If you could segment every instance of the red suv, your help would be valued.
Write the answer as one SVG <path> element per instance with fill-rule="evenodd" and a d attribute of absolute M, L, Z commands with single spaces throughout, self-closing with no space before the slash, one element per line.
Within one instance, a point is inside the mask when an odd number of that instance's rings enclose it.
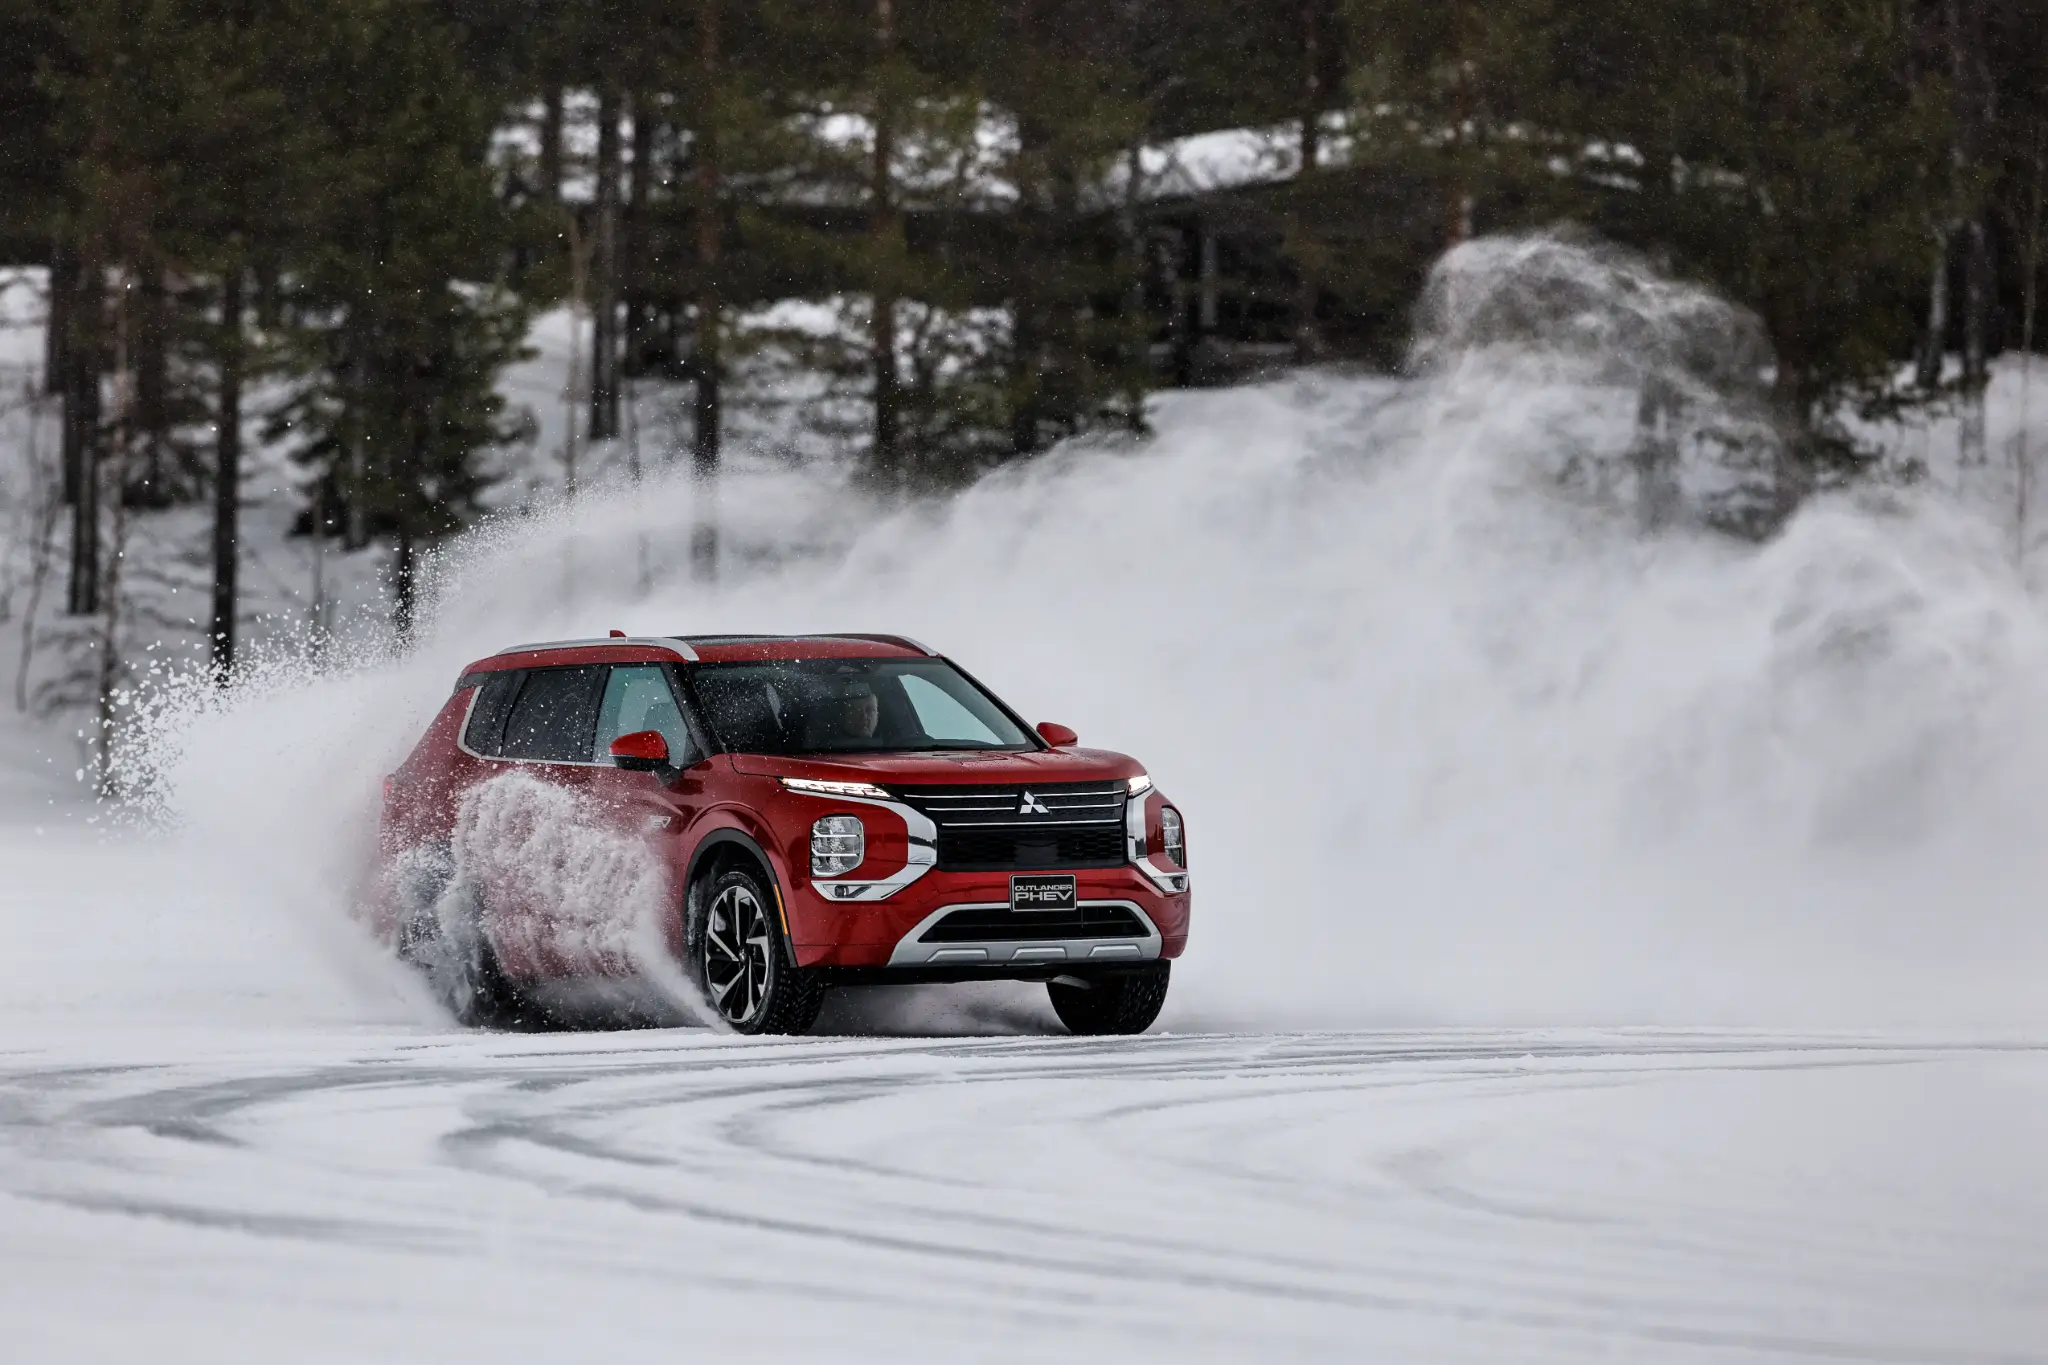
<path fill-rule="evenodd" d="M 512 1022 L 528 1014 L 541 984 L 687 972 L 716 1013 L 741 1033 L 801 1033 L 813 1024 L 829 985 L 1015 979 L 1045 981 L 1055 1013 L 1076 1034 L 1140 1033 L 1155 1020 L 1188 934 L 1189 890 L 1183 820 L 1134 759 L 1078 746 L 1074 732 L 1048 722 L 1034 728 L 952 662 L 912 640 L 885 635 L 627 637 L 518 646 L 471 665 L 413 753 L 386 782 L 382 827 L 392 928 L 403 955 L 424 967 L 465 1022 Z"/>

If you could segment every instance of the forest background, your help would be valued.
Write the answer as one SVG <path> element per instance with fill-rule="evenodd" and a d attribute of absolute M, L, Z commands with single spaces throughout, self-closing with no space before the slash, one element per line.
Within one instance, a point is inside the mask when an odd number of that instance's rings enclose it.
<path fill-rule="evenodd" d="M 0 265 L 34 268 L 48 321 L 33 390 L 6 400 L 50 408 L 60 439 L 39 525 L 104 716 L 122 671 L 121 568 L 155 512 L 200 506 L 210 514 L 209 666 L 228 676 L 245 618 L 243 488 L 252 442 L 285 452 L 299 473 L 293 533 L 347 552 L 380 549 L 398 638 L 411 628 L 424 555 L 481 514 L 497 450 L 536 439 L 532 415 L 506 403 L 501 382 L 541 311 L 567 306 L 578 324 L 559 459 L 570 496 L 584 455 L 622 437 L 621 394 L 644 382 L 687 394 L 686 420 L 661 458 L 716 477 L 751 353 L 772 343 L 820 377 L 833 455 L 882 492 L 939 492 L 1080 432 L 1143 430 L 1148 393 L 1314 364 L 1398 365 L 1423 273 L 1444 250 L 1476 235 L 1575 224 L 1752 309 L 1770 346 L 1759 376 L 1789 451 L 1748 534 L 1765 534 L 1802 495 L 1866 465 L 1856 417 L 1949 404 L 1983 459 L 1983 394 L 1997 353 L 2036 348 L 2048 161 L 2048 0 L 1493 0 L 615 0 L 0 0 Z M 717 526 L 697 525 L 698 572 L 716 570 Z"/>

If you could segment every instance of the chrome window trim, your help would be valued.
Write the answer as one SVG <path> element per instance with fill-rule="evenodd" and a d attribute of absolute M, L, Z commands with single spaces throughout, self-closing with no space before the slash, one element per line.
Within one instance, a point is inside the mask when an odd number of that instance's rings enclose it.
<path fill-rule="evenodd" d="M 456 744 L 458 751 L 473 758 L 485 761 L 496 761 L 470 748 L 466 741 L 466 732 L 482 690 L 482 684 L 478 684 L 470 688 L 470 697 L 464 712 L 462 721 L 457 731 Z"/>
<path fill-rule="evenodd" d="M 1126 898 L 1079 900 L 1076 907 L 1121 907 L 1132 912 L 1147 931 L 1145 936 L 1073 939 L 1054 936 L 992 941 L 921 943 L 920 936 L 948 914 L 969 909 L 1011 909 L 1007 901 L 952 902 L 930 912 L 897 941 L 887 965 L 893 967 L 948 965 L 1001 967 L 1048 962 L 1132 961 L 1157 959 L 1163 951 L 1163 935 L 1142 906 Z M 982 949 L 985 955 L 977 960 L 968 955 Z M 1056 958 L 1047 951 L 1055 947 L 1062 951 Z"/>

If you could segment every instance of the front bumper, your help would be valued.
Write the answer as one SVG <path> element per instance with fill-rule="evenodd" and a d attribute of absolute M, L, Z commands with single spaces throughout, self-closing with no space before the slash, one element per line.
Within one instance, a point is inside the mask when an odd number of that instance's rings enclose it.
<path fill-rule="evenodd" d="M 966 941 L 933 930 L 958 911 L 1009 912 L 1009 874 L 932 871 L 882 901 L 834 902 L 803 882 L 791 891 L 787 907 L 792 942 L 799 966 L 890 969 L 911 976 L 938 970 L 993 977 L 1072 966 L 1112 966 L 1180 956 L 1188 930 L 1190 897 L 1184 875 L 1175 894 L 1166 894 L 1134 865 L 1076 871 L 1078 910 L 1124 921 L 1121 927 L 1091 926 L 1086 934 L 1073 932 L 1060 916 L 1040 917 L 1040 912 L 992 914 L 1006 926 Z"/>

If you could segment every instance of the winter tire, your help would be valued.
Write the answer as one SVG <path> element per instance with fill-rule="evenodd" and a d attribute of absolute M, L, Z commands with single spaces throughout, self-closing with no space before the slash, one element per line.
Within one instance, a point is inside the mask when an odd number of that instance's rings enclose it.
<path fill-rule="evenodd" d="M 1160 961 L 1141 970 L 1097 977 L 1084 986 L 1054 981 L 1048 984 L 1048 994 L 1054 1011 L 1064 1025 L 1076 1036 L 1127 1035 L 1143 1033 L 1157 1019 L 1166 997 L 1170 976 L 1170 962 Z"/>
<path fill-rule="evenodd" d="M 753 872 L 735 867 L 718 876 L 704 892 L 702 926 L 697 938 L 697 968 L 710 1006 L 734 1031 L 745 1034 L 803 1034 L 813 1025 L 822 1006 L 824 987 L 816 974 L 791 965 L 783 949 L 782 935 L 771 895 Z"/>
<path fill-rule="evenodd" d="M 401 914 L 398 930 L 398 955 L 421 971 L 436 999 L 466 1028 L 504 1028 L 529 1023 L 520 993 L 503 969 L 481 926 L 481 906 L 474 890 L 456 879 L 452 857 L 444 847 L 415 850 L 406 856 L 398 878 Z"/>

